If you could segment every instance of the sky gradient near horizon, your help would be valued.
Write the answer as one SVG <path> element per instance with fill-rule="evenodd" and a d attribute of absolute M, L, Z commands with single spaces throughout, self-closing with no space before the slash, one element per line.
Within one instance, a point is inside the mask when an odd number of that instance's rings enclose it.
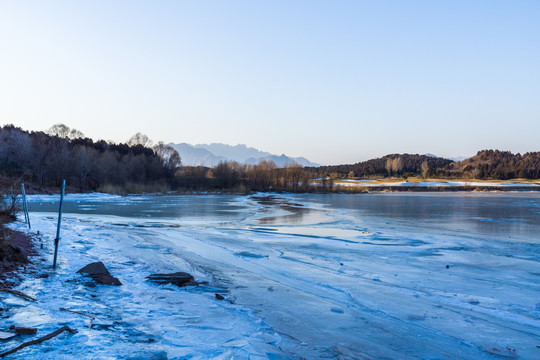
<path fill-rule="evenodd" d="M 517 152 L 540 151 L 540 1 L 129 1 L 0 1 L 0 124 L 13 124 L 28 130 L 44 130 L 56 123 L 64 123 L 95 139 L 124 141 L 138 131 L 147 134 L 152 140 L 169 142 L 245 144 L 271 153 L 301 156 L 322 164 L 352 163 L 392 153 L 430 153 L 447 157 L 470 155 L 487 148 Z"/>

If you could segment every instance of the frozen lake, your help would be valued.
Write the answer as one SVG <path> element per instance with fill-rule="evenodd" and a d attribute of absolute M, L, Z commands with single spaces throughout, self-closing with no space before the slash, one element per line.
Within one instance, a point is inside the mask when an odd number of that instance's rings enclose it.
<path fill-rule="evenodd" d="M 46 359 L 78 358 L 189 359 L 285 359 L 290 358 L 385 359 L 492 359 L 497 358 L 540 359 L 540 193 L 521 193 L 472 193 L 323 195 L 261 194 L 250 196 L 115 196 L 99 194 L 66 195 L 59 255 L 59 269 L 48 278 L 26 279 L 18 289 L 40 299 L 35 305 L 9 296 L 2 300 L 13 311 L 6 325 L 37 326 L 42 335 L 65 324 L 80 330 L 76 335 L 62 335 L 49 342 L 20 351 L 22 357 Z M 30 213 L 34 232 L 39 230 L 44 241 L 43 264 L 51 264 L 58 196 L 30 196 Z M 75 272 L 88 263 L 101 260 L 124 286 L 88 288 Z M 179 288 L 148 283 L 144 278 L 151 273 L 185 271 L 210 284 L 199 288 Z M 59 310 L 59 306 L 93 314 L 99 326 L 89 329 L 89 319 Z M 16 342 L 0 343 L 0 350 L 11 348 Z M 221 293 L 226 300 L 216 300 L 215 293 Z M 24 223 L 14 226 L 24 230 Z"/>

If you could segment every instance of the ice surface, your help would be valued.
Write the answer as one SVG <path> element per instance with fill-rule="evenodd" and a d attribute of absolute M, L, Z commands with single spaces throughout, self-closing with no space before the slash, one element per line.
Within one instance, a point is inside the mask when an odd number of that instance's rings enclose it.
<path fill-rule="evenodd" d="M 3 325 L 38 326 L 41 335 L 66 324 L 79 330 L 76 335 L 64 334 L 50 341 L 21 351 L 21 357 L 47 359 L 82 358 L 220 358 L 261 359 L 272 358 L 407 359 L 422 358 L 483 359 L 504 358 L 535 359 L 540 353 L 540 193 L 498 194 L 402 194 L 207 196 L 141 196 L 119 197 L 99 194 L 67 196 L 59 253 L 59 268 L 48 278 L 28 278 L 17 288 L 40 300 L 33 304 L 7 295 L 2 302 L 12 315 Z M 33 231 L 41 231 L 45 247 L 41 254 L 49 267 L 56 222 L 57 197 L 29 196 Z M 124 285 L 120 287 L 85 287 L 86 279 L 75 272 L 83 266 L 99 259 Z M 178 288 L 173 285 L 155 285 L 144 280 L 148 274 L 176 271 L 192 272 L 196 280 L 209 282 L 203 287 Z M 89 318 L 59 310 L 60 306 L 96 316 L 91 330 Z M 12 348 L 17 342 L 0 343 L 0 349 Z M 215 293 L 223 295 L 225 300 L 216 300 Z M 13 226 L 24 230 L 24 223 Z"/>

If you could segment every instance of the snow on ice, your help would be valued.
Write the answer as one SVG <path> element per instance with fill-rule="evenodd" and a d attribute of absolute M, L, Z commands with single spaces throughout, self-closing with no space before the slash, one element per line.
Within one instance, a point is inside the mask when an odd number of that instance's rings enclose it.
<path fill-rule="evenodd" d="M 540 193 L 475 194 L 405 194 L 323 195 L 259 194 L 252 196 L 114 196 L 99 194 L 67 195 L 59 249 L 59 266 L 55 272 L 50 267 L 56 223 L 57 196 L 29 196 L 33 232 L 39 231 L 45 247 L 35 259 L 39 273 L 49 273 L 50 277 L 28 275 L 17 289 L 39 299 L 33 304 L 9 295 L 2 295 L 1 306 L 9 308 L 10 317 L 2 321 L 2 328 L 13 324 L 38 328 L 41 336 L 65 325 L 78 329 L 77 335 L 66 334 L 20 351 L 20 357 L 46 359 L 188 359 L 260 359 L 331 358 L 352 359 L 375 358 L 409 359 L 420 358 L 486 359 L 500 358 L 533 359 L 540 355 Z M 85 286 L 88 279 L 75 272 L 93 261 L 102 261 L 123 286 Z M 205 285 L 180 288 L 172 284 L 158 285 L 144 279 L 150 274 L 179 271 L 188 272 Z M 25 339 L 0 343 L 0 350 L 8 350 Z M 95 320 L 73 313 L 62 311 L 61 307 L 94 316 Z M 22 222 L 11 226 L 26 231 Z"/>

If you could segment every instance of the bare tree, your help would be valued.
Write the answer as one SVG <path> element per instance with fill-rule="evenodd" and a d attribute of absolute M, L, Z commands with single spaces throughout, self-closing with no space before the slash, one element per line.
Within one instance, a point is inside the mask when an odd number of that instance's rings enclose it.
<path fill-rule="evenodd" d="M 392 174 L 392 160 L 391 158 L 387 158 L 386 160 L 385 167 L 387 171 L 389 176 L 393 175 Z"/>
<path fill-rule="evenodd" d="M 57 136 L 61 138 L 67 138 L 69 134 L 70 130 L 70 129 L 67 125 L 58 123 L 52 126 L 46 131 L 46 133 L 52 136 Z"/>
<path fill-rule="evenodd" d="M 276 167 L 275 163 L 273 161 L 269 161 L 263 160 L 259 164 L 255 165 L 250 165 L 246 166 L 246 178 L 248 182 L 254 189 L 259 190 L 268 190 L 272 184 L 272 177 Z"/>
<path fill-rule="evenodd" d="M 228 188 L 234 186 L 239 185 L 242 174 L 245 172 L 245 168 L 236 161 L 229 161 L 227 162 L 221 162 L 212 169 L 212 175 L 215 179 L 219 187 Z"/>
<path fill-rule="evenodd" d="M 422 176 L 424 179 L 428 178 L 430 174 L 430 168 L 428 163 L 427 160 L 423 162 L 422 162 L 421 166 L 421 170 Z"/>
<path fill-rule="evenodd" d="M 387 158 L 385 163 L 385 167 L 387 171 L 389 176 L 394 175 L 398 175 L 399 173 L 403 168 L 403 160 L 401 156 L 399 155 L 395 155 L 397 156 Z"/>
<path fill-rule="evenodd" d="M 297 163 L 293 161 L 293 162 L 289 163 L 285 165 L 285 169 L 286 185 L 290 186 L 295 192 L 298 188 L 299 184 L 303 174 L 303 170 L 302 166 Z"/>
<path fill-rule="evenodd" d="M 76 129 L 72 129 L 67 126 L 67 125 L 59 123 L 54 125 L 47 130 L 46 133 L 52 136 L 57 136 L 57 137 L 69 139 L 84 138 L 84 134 L 80 131 Z"/>
<path fill-rule="evenodd" d="M 173 171 L 174 171 L 181 166 L 181 159 L 179 154 L 174 148 L 169 145 L 165 145 L 163 142 L 159 142 L 154 148 L 154 152 L 159 156 L 164 167 Z"/>
<path fill-rule="evenodd" d="M 403 161 L 401 157 L 402 156 L 396 156 L 392 161 L 392 169 L 397 175 L 403 168 Z"/>
<path fill-rule="evenodd" d="M 85 136 L 82 132 L 76 129 L 71 129 L 71 130 L 68 135 L 69 139 L 73 139 L 84 138 Z"/>
<path fill-rule="evenodd" d="M 81 192 L 84 191 L 88 176 L 93 169 L 95 161 L 97 156 L 95 150 L 88 147 L 82 146 L 77 146 L 74 151 L 75 151 L 75 161 L 74 163 L 75 171 L 79 180 L 79 187 Z"/>
<path fill-rule="evenodd" d="M 130 138 L 126 143 L 130 146 L 135 146 L 140 145 L 144 147 L 150 148 L 153 146 L 153 142 L 150 140 L 148 136 L 139 132 L 138 132 Z"/>
<path fill-rule="evenodd" d="M 74 159 L 71 158 L 71 153 L 68 141 L 61 139 L 56 139 L 53 145 L 53 150 L 50 155 L 52 155 L 50 160 L 54 170 L 55 174 L 55 185 L 59 185 L 63 179 L 65 179 L 68 174 L 71 167 L 70 164 Z"/>
<path fill-rule="evenodd" d="M 19 176 L 23 174 L 31 162 L 33 156 L 32 151 L 32 141 L 29 134 L 11 125 L 7 125 L 0 134 L 0 168 L 7 174 L 14 176 Z"/>

